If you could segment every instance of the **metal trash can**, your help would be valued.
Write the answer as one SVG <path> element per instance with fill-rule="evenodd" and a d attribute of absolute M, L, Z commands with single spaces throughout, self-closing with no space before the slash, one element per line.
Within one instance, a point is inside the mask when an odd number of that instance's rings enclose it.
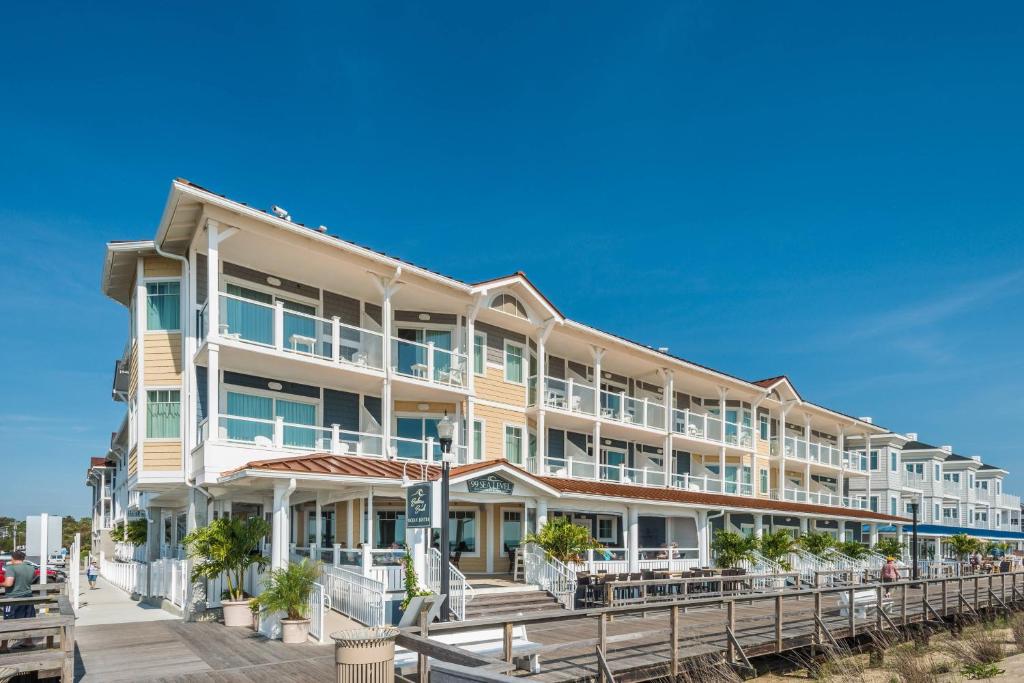
<path fill-rule="evenodd" d="M 337 683 L 394 683 L 394 660 L 395 640 L 401 631 L 397 628 L 388 626 L 362 628 L 336 632 L 330 635 L 335 643 L 335 654 Z"/>

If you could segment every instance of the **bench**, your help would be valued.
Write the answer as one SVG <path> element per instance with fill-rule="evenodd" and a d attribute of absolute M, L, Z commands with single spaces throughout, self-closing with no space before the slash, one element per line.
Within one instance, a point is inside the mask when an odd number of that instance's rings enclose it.
<path fill-rule="evenodd" d="M 877 591 L 871 590 L 854 591 L 854 597 L 853 610 L 856 617 L 862 619 L 867 619 L 868 612 L 877 609 L 878 605 Z M 850 603 L 849 592 L 842 592 L 839 598 L 840 616 L 849 616 Z M 882 608 L 885 613 L 889 613 L 893 606 L 893 602 L 891 598 L 883 597 L 882 602 Z"/>
<path fill-rule="evenodd" d="M 0 609 L 9 605 L 33 604 L 42 612 L 33 618 L 0 620 L 0 645 L 9 646 L 14 641 L 34 640 L 33 646 L 9 650 L 0 650 L 0 669 L 13 669 L 19 674 L 32 672 L 59 673 L 62 683 L 72 683 L 74 676 L 74 632 L 75 614 L 67 597 L 63 595 L 56 596 L 44 595 L 48 590 L 49 584 L 38 591 L 41 595 L 25 598 L 0 598 Z"/>
<path fill-rule="evenodd" d="M 459 648 L 476 654 L 501 658 L 504 653 L 504 630 L 500 627 L 483 629 L 430 636 L 432 640 Z M 540 673 L 539 653 L 540 645 L 529 641 L 525 625 L 513 626 L 512 637 L 513 660 L 523 660 L 519 667 L 533 674 Z M 402 668 L 417 664 L 417 653 L 401 647 L 396 647 L 394 663 L 396 667 Z"/>

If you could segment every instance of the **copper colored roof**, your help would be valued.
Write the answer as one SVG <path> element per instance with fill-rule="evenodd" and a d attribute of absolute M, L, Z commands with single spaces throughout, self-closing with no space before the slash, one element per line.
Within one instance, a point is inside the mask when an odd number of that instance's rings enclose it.
<path fill-rule="evenodd" d="M 107 459 L 104 457 L 90 457 L 90 467 L 101 467 L 107 465 Z"/>
<path fill-rule="evenodd" d="M 762 509 L 768 512 L 802 514 L 838 515 L 868 520 L 903 523 L 910 521 L 898 517 L 869 511 L 749 497 L 745 497 L 663 488 L 535 475 L 503 460 L 482 461 L 452 468 L 451 475 L 456 477 L 500 465 L 516 469 L 519 474 L 563 493 L 623 498 L 726 508 Z M 269 471 L 301 475 L 306 474 L 401 479 L 404 473 L 415 479 L 420 471 L 420 462 L 411 460 L 389 460 L 346 455 L 315 454 L 306 456 L 254 461 L 225 474 L 227 475 L 247 470 Z M 427 479 L 437 479 L 441 472 L 439 465 L 427 464 Z"/>

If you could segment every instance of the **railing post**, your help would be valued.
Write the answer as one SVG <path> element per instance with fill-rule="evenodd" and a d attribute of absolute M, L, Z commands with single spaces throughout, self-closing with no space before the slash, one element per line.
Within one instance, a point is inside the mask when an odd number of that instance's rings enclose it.
<path fill-rule="evenodd" d="M 284 443 L 284 419 L 280 416 L 274 417 L 273 438 L 273 443 L 274 447 L 279 449 L 283 447 Z"/>
<path fill-rule="evenodd" d="M 513 640 L 513 622 L 505 622 L 503 628 L 503 658 L 505 662 L 510 663 L 512 662 L 513 654 L 513 648 L 512 644 Z"/>
<path fill-rule="evenodd" d="M 332 317 L 331 340 L 331 358 L 333 362 L 339 362 L 340 358 L 340 319 L 337 315 Z"/>
<path fill-rule="evenodd" d="M 363 543 L 361 546 L 361 568 L 363 576 L 370 577 L 371 575 L 370 571 L 372 566 L 372 554 L 369 544 Z"/>
<path fill-rule="evenodd" d="M 568 456 L 566 459 L 566 471 L 565 476 L 570 479 L 573 475 L 573 456 Z M 594 465 L 597 467 L 599 465 Z"/>
<path fill-rule="evenodd" d="M 594 563 L 594 550 L 588 548 L 586 557 L 588 569 L 588 571 L 592 576 L 596 574 Z"/>
<path fill-rule="evenodd" d="M 670 640 L 671 674 L 673 682 L 678 677 L 679 673 L 678 631 L 679 623 L 679 609 L 678 605 L 673 605 L 670 609 Z"/>
<path fill-rule="evenodd" d="M 783 619 L 782 600 L 782 595 L 777 595 L 775 599 L 775 648 L 777 653 L 781 653 L 783 640 L 782 637 Z"/>
<path fill-rule="evenodd" d="M 848 616 L 849 636 L 852 637 L 855 633 L 855 628 L 856 624 L 855 617 L 855 589 L 850 588 L 848 592 Z"/>
<path fill-rule="evenodd" d="M 427 381 L 434 382 L 434 342 L 427 342 Z"/>
<path fill-rule="evenodd" d="M 284 309 L 282 301 L 277 301 L 274 308 L 274 331 L 273 335 L 275 348 L 280 351 L 284 349 Z"/>
<path fill-rule="evenodd" d="M 423 455 L 423 460 L 426 462 L 431 462 L 433 459 L 433 437 L 427 437 L 426 443 L 424 444 L 425 452 Z"/>
<path fill-rule="evenodd" d="M 336 543 L 333 546 L 333 551 L 332 564 L 336 567 L 340 565 L 340 544 Z"/>
<path fill-rule="evenodd" d="M 621 463 L 618 467 L 619 471 L 619 481 L 622 482 L 626 481 L 625 463 Z"/>
<path fill-rule="evenodd" d="M 331 437 L 330 452 L 334 454 L 340 453 L 340 425 L 334 422 L 331 426 Z"/>

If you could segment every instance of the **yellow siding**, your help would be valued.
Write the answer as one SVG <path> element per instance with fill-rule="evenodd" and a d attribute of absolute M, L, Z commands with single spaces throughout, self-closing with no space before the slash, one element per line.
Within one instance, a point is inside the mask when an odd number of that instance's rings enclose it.
<path fill-rule="evenodd" d="M 174 260 L 156 256 L 153 256 L 144 258 L 144 277 L 180 277 L 181 273 L 181 264 Z"/>
<path fill-rule="evenodd" d="M 477 403 L 474 408 L 475 419 L 484 421 L 484 450 L 483 459 L 499 459 L 504 458 L 504 427 L 506 422 L 521 425 L 526 422 L 525 413 L 507 409 L 503 409 Z M 525 455 L 526 444 L 524 441 L 524 457 Z"/>
<path fill-rule="evenodd" d="M 764 455 L 770 455 L 770 442 L 759 438 L 755 438 L 756 448 L 756 453 Z"/>
<path fill-rule="evenodd" d="M 347 526 L 349 522 L 347 515 L 348 506 L 347 502 L 339 502 L 335 504 L 335 542 L 339 544 L 347 544 Z"/>
<path fill-rule="evenodd" d="M 504 369 L 488 366 L 485 369 L 485 376 L 476 376 L 475 381 L 475 394 L 477 398 L 518 406 L 525 407 L 526 403 L 526 393 L 524 385 L 504 382 Z"/>
<path fill-rule="evenodd" d="M 177 385 L 181 383 L 182 364 L 181 353 L 181 333 L 154 332 L 145 334 L 144 344 L 145 380 L 146 386 L 156 386 Z"/>
<path fill-rule="evenodd" d="M 414 413 L 418 412 L 433 413 L 439 414 L 446 411 L 453 416 L 456 409 L 456 404 L 452 403 L 426 402 L 408 401 L 394 401 L 394 410 L 397 412 L 410 412 Z M 424 410 L 420 409 L 421 404 L 428 407 Z"/>
<path fill-rule="evenodd" d="M 128 474 L 132 475 L 137 473 L 138 467 L 137 448 L 133 447 L 130 451 L 128 455 Z"/>
<path fill-rule="evenodd" d="M 143 471 L 177 471 L 181 469 L 181 441 L 176 441 L 145 442 L 143 446 Z"/>

